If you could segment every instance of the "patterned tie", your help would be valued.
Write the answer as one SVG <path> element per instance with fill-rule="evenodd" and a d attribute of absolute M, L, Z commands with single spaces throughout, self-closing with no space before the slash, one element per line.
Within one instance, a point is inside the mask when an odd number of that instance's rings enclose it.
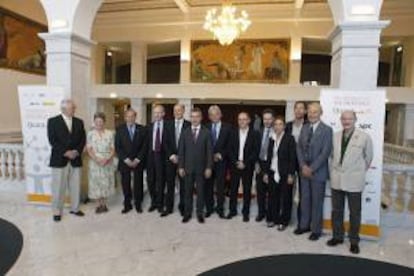
<path fill-rule="evenodd" d="M 212 130 L 212 137 L 213 145 L 215 145 L 217 141 L 217 123 L 213 123 Z"/>
<path fill-rule="evenodd" d="M 193 128 L 192 130 L 193 142 L 196 143 L 197 139 L 197 128 Z"/>
<path fill-rule="evenodd" d="M 161 138 L 160 131 L 161 133 L 160 128 L 160 122 L 157 122 L 157 126 L 155 138 L 155 142 L 154 151 L 156 152 L 160 152 L 161 150 Z"/>

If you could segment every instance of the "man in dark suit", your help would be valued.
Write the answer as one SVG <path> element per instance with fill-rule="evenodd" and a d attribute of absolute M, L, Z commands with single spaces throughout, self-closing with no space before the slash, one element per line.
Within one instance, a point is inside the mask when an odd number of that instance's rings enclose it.
<path fill-rule="evenodd" d="M 331 155 L 333 134 L 332 128 L 321 121 L 322 109 L 319 103 L 313 103 L 308 105 L 308 114 L 309 124 L 303 126 L 301 132 L 297 146 L 297 155 L 299 164 L 301 171 L 300 178 L 301 176 L 301 216 L 299 226 L 294 233 L 298 235 L 311 231 L 310 240 L 315 241 L 319 239 L 322 233 L 323 219 L 323 210 L 326 182 L 329 176 L 328 160 Z"/>
<path fill-rule="evenodd" d="M 258 214 L 256 218 L 256 222 L 261 222 L 266 216 L 266 212 L 267 206 L 266 202 L 268 198 L 267 195 L 269 192 L 268 188 L 268 184 L 263 182 L 263 178 L 265 171 L 265 166 L 267 159 L 268 150 L 269 142 L 271 136 L 273 132 L 272 128 L 274 120 L 274 111 L 270 109 L 265 109 L 262 113 L 263 126 L 260 131 L 260 146 L 259 157 L 258 161 L 256 165 L 256 188 L 258 208 Z"/>
<path fill-rule="evenodd" d="M 217 199 L 216 211 L 220 218 L 225 218 L 224 213 L 224 204 L 225 198 L 224 189 L 225 175 L 228 156 L 228 149 L 231 133 L 231 126 L 221 121 L 222 115 L 220 107 L 216 105 L 210 106 L 208 111 L 210 122 L 206 127 L 210 130 L 213 147 L 213 158 L 214 164 L 212 177 L 206 181 L 205 185 L 206 213 L 206 217 L 209 217 L 214 211 L 214 187 L 215 187 Z"/>
<path fill-rule="evenodd" d="M 294 138 L 296 143 L 298 143 L 299 138 L 302 127 L 308 123 L 306 116 L 307 111 L 305 102 L 301 101 L 297 101 L 294 105 L 294 119 L 286 123 L 285 133 L 292 135 Z M 300 214 L 300 189 L 301 183 L 299 175 L 300 173 L 299 163 L 297 160 L 296 165 L 296 170 L 295 174 L 297 181 L 297 189 L 299 196 L 299 201 L 297 207 L 297 225 L 299 228 Z"/>
<path fill-rule="evenodd" d="M 203 213 L 204 205 L 204 181 L 212 176 L 213 156 L 211 137 L 209 130 L 201 125 L 202 113 L 199 108 L 194 108 L 191 113 L 191 126 L 183 131 L 179 146 L 179 173 L 181 177 L 185 177 L 185 207 L 184 216 L 182 222 L 187 223 L 191 218 L 193 210 L 193 199 L 194 183 L 196 183 L 197 203 L 197 209 L 196 207 L 198 221 L 204 224 L 204 217 Z"/>
<path fill-rule="evenodd" d="M 132 109 L 127 109 L 124 114 L 125 123 L 120 125 L 116 130 L 115 139 L 115 148 L 119 159 L 118 168 L 120 172 L 123 192 L 124 196 L 124 207 L 121 214 L 127 214 L 132 208 L 132 200 L 134 200 L 136 211 L 142 214 L 143 187 L 143 172 L 147 150 L 147 132 L 146 128 L 136 123 L 136 112 Z M 134 174 L 133 181 L 133 191 L 131 188 L 131 174 Z"/>
<path fill-rule="evenodd" d="M 167 156 L 166 153 L 168 145 L 167 138 L 168 140 L 167 128 L 164 121 L 165 111 L 164 107 L 161 105 L 153 105 L 153 122 L 148 128 L 148 144 L 147 167 L 147 175 L 148 187 L 151 199 L 151 205 L 148 211 L 151 212 L 157 209 L 161 213 L 163 212 L 164 202 L 165 180 L 165 168 L 167 160 Z"/>
<path fill-rule="evenodd" d="M 229 154 L 231 165 L 231 185 L 229 213 L 227 216 L 228 220 L 237 215 L 237 199 L 240 180 L 242 180 L 243 190 L 243 222 L 249 222 L 251 194 L 251 190 L 254 167 L 258 158 L 259 150 L 259 135 L 257 131 L 249 127 L 250 121 L 250 116 L 245 111 L 238 114 L 238 128 L 233 133 L 231 141 Z"/>
<path fill-rule="evenodd" d="M 175 104 L 173 110 L 174 115 L 174 119 L 167 123 L 166 128 L 167 134 L 168 136 L 167 141 L 168 145 L 166 149 L 167 162 L 166 167 L 166 173 L 167 191 L 165 197 L 165 209 L 160 216 L 164 217 L 167 216 L 173 212 L 175 192 L 175 186 L 178 167 L 178 147 L 181 134 L 185 129 L 191 126 L 190 122 L 184 119 L 185 107 L 181 104 Z M 178 175 L 179 181 L 179 210 L 182 216 L 184 213 L 184 179 Z"/>
<path fill-rule="evenodd" d="M 53 219 L 57 222 L 61 220 L 64 204 L 66 189 L 68 186 L 70 193 L 71 205 L 71 209 L 70 213 L 79 216 L 84 216 L 84 213 L 79 209 L 81 172 L 82 162 L 81 155 L 84 149 L 86 141 L 86 136 L 83 122 L 81 119 L 74 117 L 76 107 L 72 100 L 66 99 L 61 102 L 61 114 L 57 116 L 50 118 L 47 123 L 47 132 L 50 145 L 51 144 L 52 150 L 49 164 L 52 169 L 52 199 Z"/>

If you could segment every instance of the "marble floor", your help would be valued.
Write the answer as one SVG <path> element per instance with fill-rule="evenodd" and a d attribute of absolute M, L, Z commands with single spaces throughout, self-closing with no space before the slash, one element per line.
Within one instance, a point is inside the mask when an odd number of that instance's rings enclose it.
<path fill-rule="evenodd" d="M 8 275 L 49 275 L 53 276 L 102 275 L 133 275 L 148 276 L 187 275 L 191 276 L 218 266 L 243 259 L 267 255 L 297 253 L 318 253 L 348 255 L 348 244 L 335 248 L 329 248 L 325 244 L 329 236 L 325 235 L 322 239 L 316 242 L 309 242 L 306 235 L 298 237 L 292 234 L 293 226 L 281 233 L 274 228 L 268 229 L 264 223 L 257 223 L 253 220 L 256 212 L 252 211 L 252 220 L 244 224 L 239 216 L 230 221 L 219 219 L 216 215 L 209 219 L 201 226 L 194 218 L 189 224 L 182 224 L 177 213 L 165 218 L 160 218 L 158 214 L 145 212 L 139 215 L 134 211 L 126 215 L 120 215 L 121 205 L 119 196 L 112 199 L 109 206 L 110 210 L 107 214 L 95 215 L 93 202 L 81 207 L 87 213 L 83 219 L 66 214 L 60 223 L 53 222 L 49 208 L 30 205 L 25 202 L 23 191 L 9 191 L 0 192 L 0 216 L 16 224 L 24 234 L 24 245 L 22 253 L 17 262 Z M 378 241 L 361 241 L 361 257 L 385 261 L 414 267 L 414 214 L 405 214 L 389 212 L 382 212 L 382 238 Z"/>

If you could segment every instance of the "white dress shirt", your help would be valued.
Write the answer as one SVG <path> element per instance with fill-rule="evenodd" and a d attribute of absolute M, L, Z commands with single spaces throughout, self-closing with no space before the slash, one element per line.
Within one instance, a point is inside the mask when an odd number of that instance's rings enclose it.
<path fill-rule="evenodd" d="M 299 123 L 301 124 L 296 124 L 295 121 L 293 121 L 292 126 L 292 135 L 294 138 L 297 144 L 300 134 L 301 130 L 303 126 L 303 122 Z"/>
<path fill-rule="evenodd" d="M 315 130 L 316 132 L 318 125 L 319 127 L 320 121 L 318 121 L 314 123 L 311 123 L 311 125 L 313 133 L 315 133 Z"/>
<path fill-rule="evenodd" d="M 280 180 L 280 176 L 278 168 L 278 151 L 280 143 L 284 135 L 284 133 L 283 131 L 279 137 L 277 137 L 276 133 L 274 133 L 272 134 L 272 138 L 274 141 L 273 154 L 271 162 L 271 168 L 274 172 L 274 181 L 278 184 Z"/>
<path fill-rule="evenodd" d="M 66 115 L 62 113 L 62 116 L 64 120 L 69 131 L 70 132 L 72 132 L 72 117 L 66 116 Z"/>
<path fill-rule="evenodd" d="M 248 135 L 249 128 L 245 129 L 239 129 L 239 149 L 238 160 L 240 161 L 244 161 L 244 149 L 247 138 L 247 133 Z"/>
<path fill-rule="evenodd" d="M 162 143 L 163 125 L 163 120 L 160 121 L 155 121 L 153 125 L 153 131 L 152 136 L 153 134 L 152 145 L 152 149 L 155 150 L 155 146 L 156 134 L 158 126 L 159 123 L 160 131 L 160 143 Z"/>

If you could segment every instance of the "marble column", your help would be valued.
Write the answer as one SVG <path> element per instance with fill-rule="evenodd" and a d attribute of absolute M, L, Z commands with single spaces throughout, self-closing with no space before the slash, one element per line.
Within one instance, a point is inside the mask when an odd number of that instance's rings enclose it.
<path fill-rule="evenodd" d="M 77 106 L 77 115 L 84 119 L 88 119 L 89 115 L 88 108 L 88 97 L 90 86 L 90 77 L 91 73 L 90 66 L 91 47 L 95 44 L 90 40 L 72 33 L 62 32 L 54 33 L 42 33 L 38 35 L 45 41 L 47 58 L 47 85 L 63 87 L 65 92 L 65 97 L 73 99 Z"/>
<path fill-rule="evenodd" d="M 190 59 L 191 40 L 189 37 L 185 37 L 181 39 L 180 48 L 180 83 L 189 83 L 191 79 L 191 71 L 190 66 L 191 68 Z"/>
<path fill-rule="evenodd" d="M 133 108 L 137 113 L 137 123 L 141 124 L 146 125 L 147 119 L 147 106 L 145 100 L 142 98 L 132 98 L 131 101 L 131 108 Z"/>
<path fill-rule="evenodd" d="M 293 36 L 291 39 L 291 52 L 289 68 L 289 76 L 288 83 L 292 85 L 299 85 L 300 83 L 301 67 L 302 45 L 302 41 L 300 36 Z"/>
<path fill-rule="evenodd" d="M 404 135 L 403 140 L 403 145 L 405 146 L 409 146 L 413 147 L 414 145 L 414 123 L 413 125 L 414 119 L 414 104 L 406 104 L 404 108 L 404 127 L 403 131 Z"/>
<path fill-rule="evenodd" d="M 285 121 L 288 122 L 294 119 L 294 109 L 295 101 L 286 101 L 285 116 Z"/>
<path fill-rule="evenodd" d="M 411 37 L 403 41 L 403 62 L 404 82 L 404 86 L 409 87 L 414 87 L 414 38 Z"/>
<path fill-rule="evenodd" d="M 135 42 L 131 42 L 131 83 L 135 84 L 140 83 L 146 83 L 147 72 L 147 45 L 145 42 L 139 41 L 133 41 Z"/>

